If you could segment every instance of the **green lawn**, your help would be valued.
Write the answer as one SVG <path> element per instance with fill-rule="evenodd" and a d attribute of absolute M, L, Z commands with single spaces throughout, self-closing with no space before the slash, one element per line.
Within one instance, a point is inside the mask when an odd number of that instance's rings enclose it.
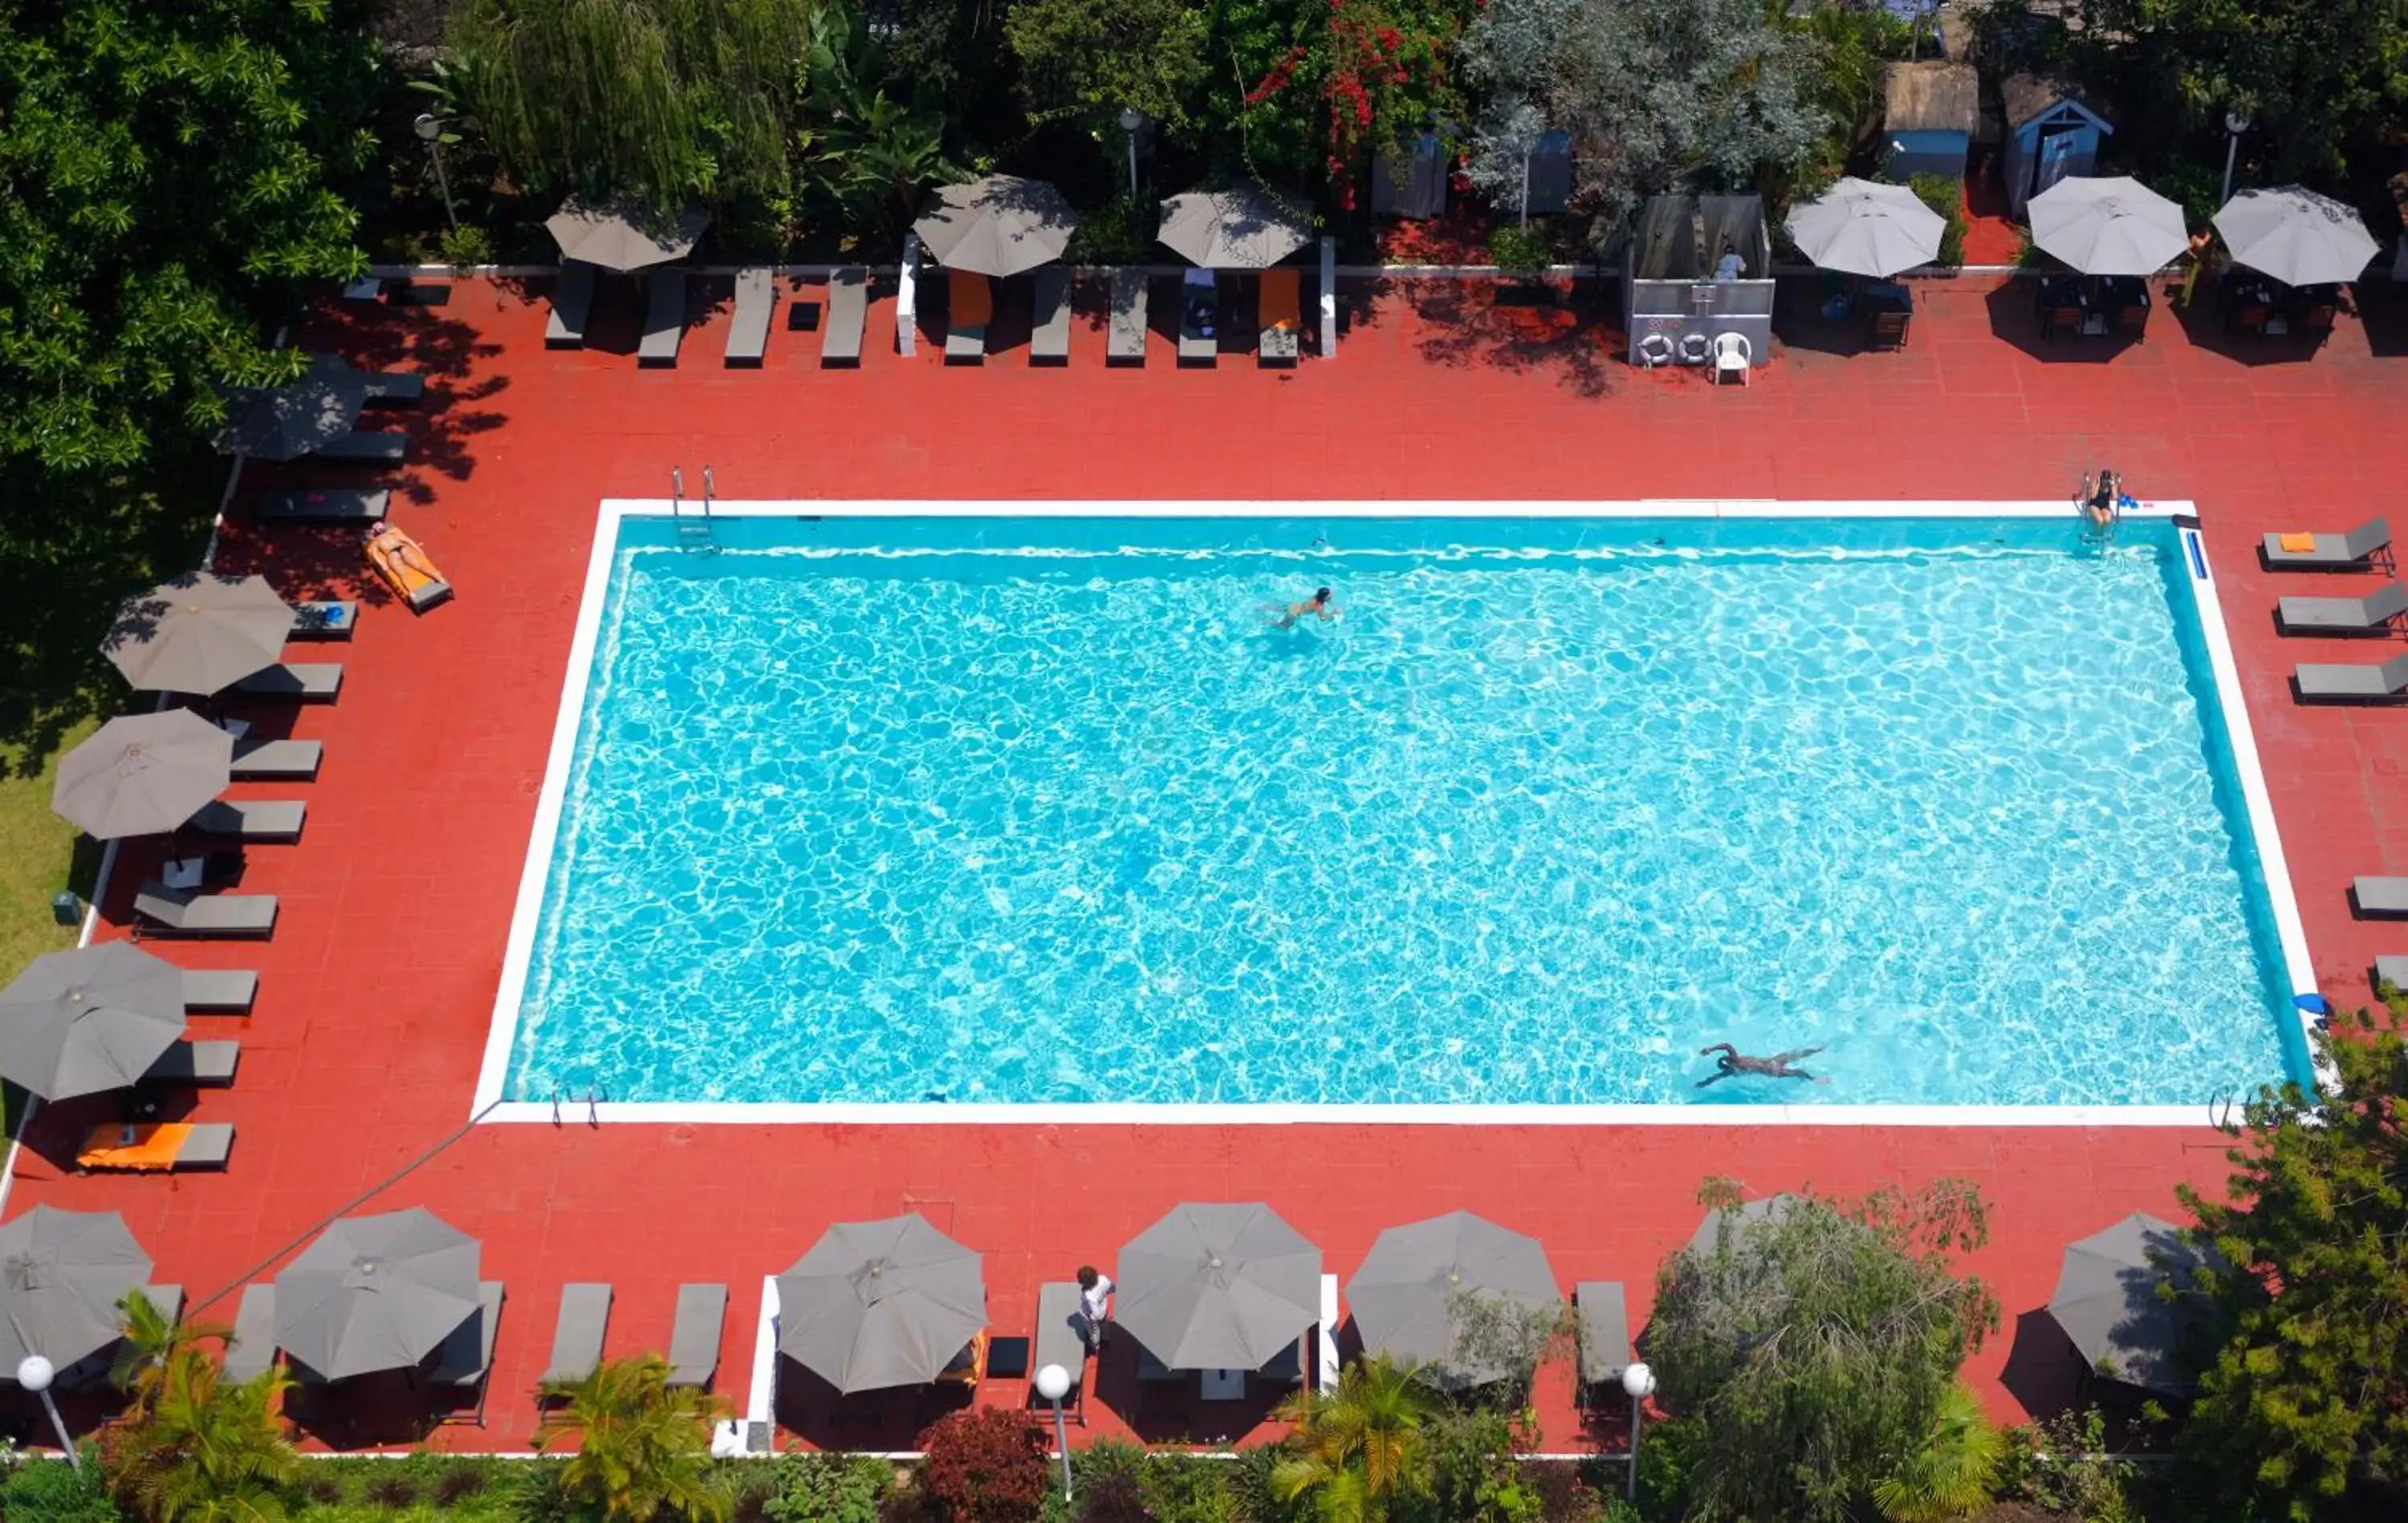
<path fill-rule="evenodd" d="M 0 751 L 0 981 L 4 981 L 37 954 L 73 946 L 77 928 L 54 924 L 50 906 L 51 896 L 67 887 L 88 896 L 97 854 L 86 851 L 82 881 L 78 880 L 77 832 L 50 812 L 49 803 L 58 756 L 97 728 L 98 719 L 87 717 L 61 732 L 55 747 L 40 758 Z"/>

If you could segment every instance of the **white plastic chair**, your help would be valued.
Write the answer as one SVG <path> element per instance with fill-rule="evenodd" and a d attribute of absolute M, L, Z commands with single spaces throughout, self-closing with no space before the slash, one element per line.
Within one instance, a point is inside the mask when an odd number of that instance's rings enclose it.
<path fill-rule="evenodd" d="M 1736 371 L 1743 386 L 1751 383 L 1752 348 L 1745 334 L 1735 332 L 1726 332 L 1715 336 L 1713 343 L 1713 378 L 1718 385 L 1727 373 Z"/>

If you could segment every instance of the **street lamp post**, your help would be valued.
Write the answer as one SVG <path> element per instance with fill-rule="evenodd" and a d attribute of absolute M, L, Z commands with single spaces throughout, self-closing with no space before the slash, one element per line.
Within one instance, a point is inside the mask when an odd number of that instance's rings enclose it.
<path fill-rule="evenodd" d="M 2238 138 L 2251 128 L 2251 121 L 2245 115 L 2236 109 L 2226 113 L 2224 121 L 2229 135 L 2228 159 L 2224 173 L 2222 193 L 2218 206 L 2230 200 L 2236 162 Z"/>
<path fill-rule="evenodd" d="M 1130 200 L 1135 203 L 1139 193 L 1138 172 L 1138 135 L 1145 121 L 1143 114 L 1133 108 L 1126 108 L 1120 113 L 1118 120 L 1125 139 Z"/>
<path fill-rule="evenodd" d="M 1651 1369 L 1643 1362 L 1635 1362 L 1626 1367 L 1621 1378 L 1622 1387 L 1631 1399 L 1631 1432 L 1626 1499 L 1635 1503 L 1639 1474 L 1638 1469 L 1643 1402 L 1656 1388 L 1656 1381 Z"/>
<path fill-rule="evenodd" d="M 1035 1384 L 1038 1394 L 1052 1404 L 1058 1448 L 1061 1459 L 1063 1493 L 1066 1502 L 1072 1497 L 1072 1473 L 1062 1404 L 1071 1387 L 1073 1377 L 1066 1368 L 1057 1363 L 1048 1363 L 1036 1372 Z"/>
<path fill-rule="evenodd" d="M 459 224 L 442 157 L 440 140 L 444 123 L 432 113 L 422 113 L 414 120 L 413 128 L 417 135 L 428 145 L 452 230 L 456 235 L 459 230 Z"/>
<path fill-rule="evenodd" d="M 61 1446 L 72 1467 L 80 1470 L 80 1459 L 50 1391 L 56 1372 L 50 1359 L 38 1354 L 25 1356 L 19 1365 L 16 1374 L 21 1388 L 36 1394 L 49 1416 Z"/>

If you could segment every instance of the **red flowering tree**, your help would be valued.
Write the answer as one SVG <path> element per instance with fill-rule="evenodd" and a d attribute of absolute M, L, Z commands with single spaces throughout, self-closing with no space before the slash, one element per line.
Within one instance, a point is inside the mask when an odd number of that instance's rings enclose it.
<path fill-rule="evenodd" d="M 1031 1523 L 1040 1516 L 1050 1483 L 1046 1441 L 1041 1430 L 1023 1413 L 1000 1408 L 974 1408 L 950 1414 L 924 1430 L 918 1441 L 924 1457 L 918 1474 L 918 1487 L 956 1523 Z"/>

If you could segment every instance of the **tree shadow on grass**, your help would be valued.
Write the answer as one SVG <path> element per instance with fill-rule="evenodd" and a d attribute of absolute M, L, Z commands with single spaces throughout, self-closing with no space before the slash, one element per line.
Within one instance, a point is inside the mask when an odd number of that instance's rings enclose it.
<path fill-rule="evenodd" d="M 1617 318 L 1602 309 L 1591 294 L 1557 282 L 1488 284 L 1471 281 L 1398 282 L 1411 310 L 1431 330 L 1417 345 L 1424 359 L 1453 367 L 1479 365 L 1508 372 L 1551 376 L 1563 387 L 1591 399 L 1614 391 L 1614 372 L 1621 367 L 1624 334 Z"/>

